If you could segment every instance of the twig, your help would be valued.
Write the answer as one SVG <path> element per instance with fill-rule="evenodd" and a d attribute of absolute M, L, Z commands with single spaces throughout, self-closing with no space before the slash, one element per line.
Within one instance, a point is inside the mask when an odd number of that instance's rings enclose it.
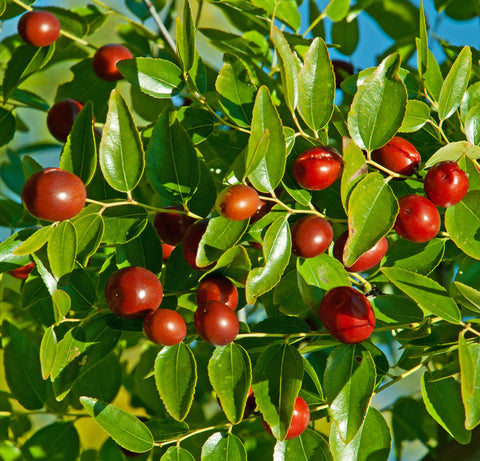
<path fill-rule="evenodd" d="M 175 42 L 163 23 L 155 7 L 150 0 L 143 0 L 148 10 L 155 22 L 159 28 L 165 40 L 173 51 L 176 56 L 177 53 L 176 46 Z"/>

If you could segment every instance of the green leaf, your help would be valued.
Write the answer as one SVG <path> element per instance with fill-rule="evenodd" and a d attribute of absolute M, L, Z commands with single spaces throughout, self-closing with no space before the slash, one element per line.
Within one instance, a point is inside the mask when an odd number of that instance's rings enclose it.
<path fill-rule="evenodd" d="M 195 461 L 194 457 L 185 449 L 177 446 L 175 447 L 169 447 L 165 453 L 160 459 L 160 461 Z"/>
<path fill-rule="evenodd" d="M 178 120 L 191 138 L 194 144 L 198 144 L 205 140 L 213 132 L 216 119 L 209 111 L 196 107 L 189 106 L 180 108 L 177 113 L 177 118 Z"/>
<path fill-rule="evenodd" d="M 43 227 L 38 230 L 27 238 L 22 244 L 13 251 L 13 254 L 18 256 L 31 254 L 39 250 L 49 239 L 53 233 L 54 229 L 52 225 Z"/>
<path fill-rule="evenodd" d="M 152 419 L 145 422 L 145 423 L 152 433 L 154 438 L 155 442 L 161 442 L 169 440 L 184 435 L 188 433 L 189 427 L 187 423 L 175 421 L 171 419 Z"/>
<path fill-rule="evenodd" d="M 73 173 L 82 179 L 85 185 L 89 184 L 93 177 L 95 172 L 97 161 L 97 150 L 94 131 L 93 120 L 93 105 L 91 101 L 87 101 L 82 109 L 75 119 L 72 129 L 62 152 L 60 160 L 60 168 Z"/>
<path fill-rule="evenodd" d="M 437 150 L 427 161 L 424 168 L 428 168 L 439 162 L 446 161 L 458 161 L 461 157 L 465 156 L 471 159 L 480 159 L 480 147 L 474 145 L 467 141 L 456 141 L 458 142 L 453 142 L 446 145 Z"/>
<path fill-rule="evenodd" d="M 251 262 L 246 249 L 242 246 L 235 246 L 228 249 L 218 260 L 213 270 L 217 273 L 220 273 L 225 276 L 244 284 L 246 281 L 251 269 Z"/>
<path fill-rule="evenodd" d="M 440 317 L 451 323 L 457 324 L 460 323 L 461 318 L 459 310 L 453 299 L 449 297 L 445 289 L 435 281 L 425 276 L 400 268 L 382 268 L 381 270 L 386 277 L 398 288 L 417 303 L 420 308 L 428 314 L 432 314 Z"/>
<path fill-rule="evenodd" d="M 96 213 L 84 215 L 74 221 L 74 224 L 77 236 L 77 259 L 82 265 L 86 265 L 89 259 L 97 250 L 102 240 L 105 229 L 105 225 L 102 216 Z"/>
<path fill-rule="evenodd" d="M 348 127 L 350 135 L 358 146 L 369 151 L 382 147 L 393 137 L 400 127 L 404 118 L 407 100 L 406 88 L 398 74 L 400 67 L 400 56 L 396 53 L 385 58 L 372 74 L 368 77 L 358 89 L 353 101 L 348 117 Z"/>
<path fill-rule="evenodd" d="M 327 441 L 317 432 L 309 428 L 307 428 L 304 432 L 297 437 L 283 442 L 285 445 L 285 450 L 281 459 L 284 461 L 333 461 L 332 455 Z"/>
<path fill-rule="evenodd" d="M 421 0 L 420 5 L 420 37 L 416 40 L 417 54 L 417 67 L 419 71 L 421 77 L 427 69 L 428 57 L 428 41 L 427 28 L 425 14 L 423 6 L 423 0 Z"/>
<path fill-rule="evenodd" d="M 303 66 L 298 74 L 298 91 L 299 95 L 298 104 L 298 111 L 308 127 L 315 131 L 318 131 L 327 125 L 333 114 L 334 107 L 335 87 L 335 79 L 332 64 L 330 60 L 327 47 L 323 39 L 316 37 L 310 46 L 304 60 Z"/>
<path fill-rule="evenodd" d="M 375 364 L 369 351 L 358 345 L 342 345 L 336 347 L 330 354 L 327 361 L 324 378 L 324 390 L 329 404 L 330 412 L 335 423 L 335 428 L 341 440 L 347 444 L 353 440 L 363 424 L 374 390 L 376 378 Z"/>
<path fill-rule="evenodd" d="M 364 176 L 368 173 L 368 168 L 365 157 L 361 149 L 354 143 L 352 139 L 343 136 L 342 142 L 343 146 L 343 154 L 344 166 L 341 179 L 341 197 L 343 206 L 345 211 L 348 212 L 348 203 L 351 192 L 355 186 L 361 179 Z"/>
<path fill-rule="evenodd" d="M 480 344 L 476 342 L 468 344 L 465 338 L 465 330 L 459 335 L 459 355 L 461 375 L 460 384 L 461 382 L 461 392 L 466 414 L 465 423 L 465 428 L 468 430 L 474 429 L 480 422 L 480 368 L 479 364 L 480 360 Z"/>
<path fill-rule="evenodd" d="M 383 177 L 380 173 L 370 173 L 359 182 L 352 191 L 350 197 L 348 205 L 348 221 L 349 235 L 344 250 L 343 262 L 347 267 L 352 265 L 360 256 L 371 248 L 392 229 L 399 209 L 397 200 L 387 181 Z"/>
<path fill-rule="evenodd" d="M 293 411 L 294 403 L 300 389 L 304 371 L 303 359 L 296 348 L 287 344 L 270 345 L 260 356 L 254 368 L 252 385 L 257 405 L 264 419 L 270 427 L 274 436 L 279 440 L 283 440 L 287 434 Z"/>
<path fill-rule="evenodd" d="M 183 65 L 183 71 L 188 72 L 193 65 L 195 57 L 195 25 L 193 19 L 189 0 L 184 1 L 183 18 L 183 24 L 177 17 L 177 51 Z"/>
<path fill-rule="evenodd" d="M 424 85 L 427 90 L 434 101 L 438 102 L 443 83 L 443 78 L 441 70 L 439 65 L 435 57 L 432 52 L 428 49 L 428 57 L 427 66 L 426 70 L 423 75 L 424 81 Z"/>
<path fill-rule="evenodd" d="M 350 0 L 330 0 L 330 1 L 323 13 L 324 14 L 329 17 L 332 21 L 336 22 L 340 21 L 345 18 L 345 17 L 348 12 L 349 8 Z"/>
<path fill-rule="evenodd" d="M 41 343 L 40 348 L 40 360 L 42 376 L 44 380 L 48 378 L 53 367 L 54 362 L 56 354 L 57 342 L 55 331 L 53 325 L 45 330 Z"/>
<path fill-rule="evenodd" d="M 450 287 L 450 293 L 453 298 L 460 304 L 465 307 L 475 312 L 480 311 L 480 291 L 465 284 L 458 281 L 454 281 Z"/>
<path fill-rule="evenodd" d="M 231 433 L 226 433 L 216 432 L 207 439 L 202 448 L 200 461 L 247 461 L 247 454 L 244 446 L 242 442 L 238 437 Z"/>
<path fill-rule="evenodd" d="M 0 243 L 0 273 L 3 272 L 14 269 L 19 266 L 27 265 L 30 261 L 30 258 L 26 255 L 16 255 L 15 250 L 30 236 L 35 232 L 33 229 L 24 229 L 12 235 Z"/>
<path fill-rule="evenodd" d="M 132 115 L 125 101 L 118 91 L 114 90 L 111 94 L 108 113 L 104 128 L 99 150 L 99 160 L 101 169 L 108 184 L 115 189 L 121 192 L 130 192 L 136 187 L 143 173 L 145 162 L 145 156 L 142 143 Z"/>
<path fill-rule="evenodd" d="M 192 404 L 197 380 L 197 367 L 195 358 L 190 348 L 182 342 L 174 346 L 165 347 L 158 353 L 154 366 L 156 386 L 168 412 L 174 419 L 181 421 L 185 419 L 188 414 Z"/>
<path fill-rule="evenodd" d="M 49 238 L 47 248 L 48 258 L 53 275 L 59 280 L 70 273 L 73 269 L 77 250 L 77 235 L 74 225 L 69 221 L 63 221 L 54 228 Z"/>
<path fill-rule="evenodd" d="M 297 275 L 297 270 L 292 270 L 283 276 L 278 284 L 275 288 L 273 294 L 273 302 L 279 305 L 281 313 L 292 315 L 298 315 L 304 312 L 309 308 L 303 300 L 298 286 Z"/>
<path fill-rule="evenodd" d="M 105 230 L 103 236 L 103 242 L 113 244 L 123 244 L 137 237 L 144 229 L 148 221 L 148 216 L 147 212 L 143 207 L 134 205 L 124 205 L 107 208 L 103 214 L 103 218 L 105 226 Z"/>
<path fill-rule="evenodd" d="M 152 449 L 154 445 L 153 437 L 147 426 L 134 416 L 121 409 L 110 404 L 106 404 L 96 399 L 84 396 L 81 396 L 80 402 L 89 414 L 111 437 L 118 444 L 127 450 L 139 453 L 143 453 Z"/>
<path fill-rule="evenodd" d="M 431 416 L 458 442 L 462 444 L 468 444 L 471 439 L 471 432 L 465 428 L 465 411 L 462 400 L 460 384 L 451 376 L 444 377 L 441 370 L 432 372 L 427 371 L 422 375 L 421 388 L 423 399 L 427 409 Z"/>
<path fill-rule="evenodd" d="M 146 153 L 147 162 L 146 175 L 153 188 L 159 193 L 174 202 L 187 203 L 195 191 L 199 180 L 199 168 L 196 150 L 190 138 L 176 118 L 175 113 L 164 111 L 157 121 L 149 144 Z"/>
<path fill-rule="evenodd" d="M 53 304 L 56 323 L 60 323 L 65 317 L 69 311 L 71 307 L 71 300 L 69 296 L 65 291 L 58 289 L 52 295 L 52 300 Z"/>
<path fill-rule="evenodd" d="M 246 296 L 248 304 L 254 304 L 257 297 L 269 291 L 279 282 L 284 271 L 290 259 L 291 251 L 291 238 L 290 229 L 286 217 L 279 217 L 267 230 L 263 244 L 264 266 L 255 268 L 249 273 L 246 284 Z"/>
<path fill-rule="evenodd" d="M 469 110 L 465 119 L 465 125 L 464 129 L 468 141 L 476 145 L 480 144 L 480 104 L 477 104 Z"/>
<path fill-rule="evenodd" d="M 438 108 L 438 113 L 440 120 L 445 120 L 451 116 L 459 106 L 461 102 L 468 85 L 472 62 L 472 54 L 470 48 L 466 46 L 462 50 L 453 64 L 442 86 L 439 97 Z"/>
<path fill-rule="evenodd" d="M 13 137 L 15 133 L 16 127 L 16 121 L 14 116 L 12 112 L 0 106 L 0 147 L 10 142 Z"/>
<path fill-rule="evenodd" d="M 276 188 L 282 179 L 285 171 L 286 159 L 286 147 L 282 124 L 281 120 L 271 98 L 269 90 L 265 86 L 261 86 L 257 93 L 254 106 L 251 132 L 248 144 L 248 148 L 246 160 L 246 165 L 250 165 L 252 157 L 255 161 L 249 170 L 248 177 L 254 187 L 261 192 L 271 192 Z M 259 158 L 255 155 L 259 142 L 267 129 L 269 133 L 269 142 L 263 156 Z"/>
<path fill-rule="evenodd" d="M 298 10 L 298 6 L 295 0 L 255 0 L 251 3 L 263 9 L 271 16 L 275 13 L 275 18 L 280 20 L 296 31 L 300 25 L 300 14 Z M 245 2 L 247 6 L 250 3 Z"/>
<path fill-rule="evenodd" d="M 229 421 L 233 424 L 239 423 L 243 418 L 246 402 L 252 378 L 251 362 L 248 353 L 240 346 L 234 343 L 230 343 L 229 345 L 216 348 L 208 364 L 208 375 L 213 388 L 217 394 L 223 410 Z"/>
<path fill-rule="evenodd" d="M 351 20 L 345 19 L 332 24 L 331 37 L 331 41 L 338 46 L 337 50 L 342 54 L 347 56 L 351 56 L 357 48 L 360 37 L 359 25 L 358 20 L 355 18 Z M 335 70 L 337 70 L 339 76 L 348 76 L 351 74 L 340 67 Z"/>
<path fill-rule="evenodd" d="M 125 78 L 133 85 L 139 87 L 141 91 L 155 98 L 169 98 L 179 92 L 183 87 L 184 83 L 181 69 L 176 65 L 170 61 L 162 59 L 140 58 L 119 61 L 117 67 Z"/>
<path fill-rule="evenodd" d="M 399 130 L 401 132 L 414 132 L 419 130 L 423 127 L 430 117 L 430 107 L 422 101 L 414 100 L 408 100 L 407 103 L 405 117 Z"/>
<path fill-rule="evenodd" d="M 423 312 L 417 305 L 416 303 L 406 296 L 394 295 L 383 295 L 379 296 L 375 296 L 371 301 L 375 313 L 376 321 L 382 322 L 389 325 L 413 323 L 418 323 L 422 322 L 424 317 Z"/>

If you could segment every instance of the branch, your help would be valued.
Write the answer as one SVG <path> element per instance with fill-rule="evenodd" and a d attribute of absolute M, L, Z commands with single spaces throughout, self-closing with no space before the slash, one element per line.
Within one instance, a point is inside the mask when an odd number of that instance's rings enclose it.
<path fill-rule="evenodd" d="M 176 56 L 177 53 L 176 46 L 175 42 L 163 23 L 155 7 L 150 0 L 143 0 L 149 12 L 162 33 L 163 37 L 173 51 Z"/>

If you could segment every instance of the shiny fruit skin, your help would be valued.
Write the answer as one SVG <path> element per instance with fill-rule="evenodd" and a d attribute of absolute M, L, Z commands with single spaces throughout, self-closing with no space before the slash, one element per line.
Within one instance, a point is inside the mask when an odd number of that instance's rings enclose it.
<path fill-rule="evenodd" d="M 129 49 L 122 45 L 118 44 L 108 44 L 99 48 L 94 55 L 92 63 L 93 69 L 96 75 L 100 78 L 107 81 L 116 81 L 120 80 L 124 77 L 117 68 L 117 63 L 122 60 L 127 59 L 132 59 L 133 56 Z"/>
<path fill-rule="evenodd" d="M 298 184 L 303 188 L 309 190 L 321 190 L 327 188 L 336 181 L 340 177 L 343 170 L 343 160 L 336 150 L 328 146 L 326 147 L 314 147 L 300 154 L 295 160 L 293 166 L 293 174 Z"/>
<path fill-rule="evenodd" d="M 105 289 L 105 298 L 108 305 L 113 312 L 120 317 L 129 319 L 142 318 L 158 309 L 163 299 L 163 288 L 157 276 L 150 271 L 144 268 L 136 266 L 129 266 L 121 269 L 112 274 L 108 280 Z"/>
<path fill-rule="evenodd" d="M 435 206 L 431 201 L 424 197 L 416 194 L 411 194 L 400 198 L 399 203 L 400 209 L 395 222 L 394 229 L 399 235 L 407 240 L 419 243 L 427 242 L 435 237 L 439 231 L 441 222 L 439 213 Z"/>
<path fill-rule="evenodd" d="M 84 184 L 78 176 L 64 170 L 57 168 L 46 168 L 35 173 L 28 178 L 23 187 L 21 196 L 24 204 L 29 213 L 40 219 L 48 221 L 60 221 L 72 218 L 82 211 L 86 200 L 86 189 Z"/>
<path fill-rule="evenodd" d="M 224 346 L 229 344 L 235 340 L 239 330 L 239 323 L 235 313 L 229 306 L 217 301 L 211 301 L 196 309 L 194 316 L 194 325 L 199 335 L 208 343 L 215 346 Z"/>
<path fill-rule="evenodd" d="M 18 268 L 8 271 L 9 274 L 14 277 L 18 279 L 23 280 L 27 279 L 30 273 L 33 269 L 35 265 L 35 262 L 31 262 Z"/>
<path fill-rule="evenodd" d="M 186 261 L 193 269 L 200 270 L 204 270 L 208 267 L 201 267 L 196 264 L 196 257 L 198 249 L 199 243 L 207 228 L 208 224 L 208 220 L 204 219 L 196 222 L 189 227 L 183 238 L 182 243 L 182 249 L 184 257 Z"/>
<path fill-rule="evenodd" d="M 257 212 L 260 202 L 257 191 L 253 188 L 243 184 L 238 184 L 226 188 L 221 191 L 217 197 L 215 206 L 219 214 L 230 220 L 238 221 L 250 218 Z"/>
<path fill-rule="evenodd" d="M 348 272 L 360 272 L 369 270 L 380 262 L 388 250 L 388 243 L 385 237 L 383 237 L 370 249 L 361 255 L 351 266 L 345 267 Z M 333 256 L 341 262 L 343 262 L 343 254 L 345 245 L 348 238 L 348 231 L 345 231 L 335 242 L 333 249 Z"/>
<path fill-rule="evenodd" d="M 407 176 L 411 176 L 418 168 L 421 161 L 421 157 L 415 146 L 405 139 L 395 135 L 389 142 L 379 149 L 372 151 L 371 157 L 374 161 L 393 172 Z"/>
<path fill-rule="evenodd" d="M 360 292 L 354 288 L 347 286 L 339 286 L 328 291 L 324 296 L 320 304 L 319 316 L 324 326 L 331 335 L 342 343 L 351 344 L 359 343 L 367 339 L 373 332 L 375 325 L 375 316 L 370 301 Z"/>
<path fill-rule="evenodd" d="M 173 310 L 167 309 L 157 309 L 157 310 L 147 315 L 143 321 L 143 329 L 145 334 L 150 341 L 163 346 L 170 346 L 175 345 L 183 341 L 187 333 L 187 329 L 185 321 L 179 313 Z"/>
<path fill-rule="evenodd" d="M 424 185 L 424 189 L 427 196 L 436 206 L 443 207 L 450 207 L 460 202 L 468 191 L 469 185 L 468 175 L 458 166 L 457 162 L 451 161 L 445 161 L 436 164 L 429 170 L 425 178 Z"/>
<path fill-rule="evenodd" d="M 211 301 L 218 301 L 226 305 L 233 310 L 237 309 L 238 301 L 238 290 L 231 280 L 221 275 L 213 275 L 207 277 L 202 280 L 196 292 L 196 300 L 197 306 L 202 306 Z"/>
<path fill-rule="evenodd" d="M 298 256 L 306 258 L 311 258 L 320 255 L 327 249 L 333 240 L 333 231 L 331 225 L 323 218 L 318 216 L 310 215 L 300 219 L 293 224 L 291 228 L 292 242 L 292 252 Z"/>
<path fill-rule="evenodd" d="M 297 396 L 294 405 L 291 421 L 285 438 L 287 440 L 295 438 L 302 434 L 306 429 L 310 421 L 310 411 L 308 405 L 303 398 Z M 264 419 L 262 418 L 263 425 L 268 433 L 272 434 L 271 429 Z"/>
<path fill-rule="evenodd" d="M 337 60 L 335 59 L 331 61 L 333 66 L 335 77 L 336 87 L 337 89 L 341 88 L 341 84 L 345 78 L 353 74 L 354 72 L 354 68 L 352 64 L 346 61 L 342 60 Z"/>
<path fill-rule="evenodd" d="M 83 104 L 76 100 L 72 99 L 67 99 L 56 102 L 49 110 L 47 116 L 47 126 L 50 133 L 60 142 L 66 142 L 69 134 L 71 132 L 74 121 L 83 107 Z"/>
<path fill-rule="evenodd" d="M 156 214 L 154 221 L 154 226 L 161 240 L 166 243 L 174 246 L 182 242 L 184 236 L 188 229 L 195 221 L 195 219 L 182 213 L 168 212 L 161 212 Z M 182 207 L 176 206 L 167 206 L 163 209 L 182 211 L 184 211 Z"/>
<path fill-rule="evenodd" d="M 162 253 L 163 261 L 165 264 L 168 260 L 168 259 L 175 248 L 175 246 L 167 244 L 168 243 L 162 243 Z"/>
<path fill-rule="evenodd" d="M 18 23 L 18 32 L 21 38 L 27 43 L 36 47 L 42 47 L 47 46 L 55 42 L 59 38 L 61 28 L 60 23 L 55 15 L 47 11 L 41 10 L 25 12 L 21 17 Z"/>

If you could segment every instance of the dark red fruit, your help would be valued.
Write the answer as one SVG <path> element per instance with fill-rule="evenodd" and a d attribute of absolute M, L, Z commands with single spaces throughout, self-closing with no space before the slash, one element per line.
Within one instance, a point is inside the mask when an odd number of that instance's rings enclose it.
<path fill-rule="evenodd" d="M 36 47 L 42 47 L 47 46 L 55 42 L 59 38 L 61 28 L 60 23 L 55 15 L 47 11 L 39 10 L 25 12 L 21 17 L 18 23 L 18 33 L 25 42 Z"/>
<path fill-rule="evenodd" d="M 416 194 L 412 194 L 400 198 L 399 203 L 400 209 L 394 227 L 395 231 L 402 237 L 408 240 L 419 243 L 428 241 L 434 238 L 437 234 L 440 228 L 441 221 L 438 211 L 433 203 L 425 197 Z"/>
<path fill-rule="evenodd" d="M 287 440 L 297 437 L 303 433 L 306 429 L 310 421 L 310 411 L 308 405 L 303 398 L 297 396 L 295 401 L 293 410 L 292 417 L 286 436 Z M 264 419 L 262 417 L 262 422 L 266 430 L 272 435 L 271 429 Z"/>
<path fill-rule="evenodd" d="M 369 300 L 360 291 L 348 286 L 339 286 L 328 291 L 324 296 L 320 304 L 319 316 L 323 324 L 329 333 L 340 342 L 349 344 L 362 342 L 372 334 L 375 326 L 375 316 Z"/>
<path fill-rule="evenodd" d="M 99 48 L 94 55 L 92 63 L 93 69 L 96 75 L 100 78 L 107 81 L 116 81 L 124 78 L 117 68 L 117 63 L 122 60 L 127 59 L 132 59 L 133 56 L 129 49 L 122 45 L 118 44 L 108 44 Z"/>
<path fill-rule="evenodd" d="M 203 279 L 196 292 L 196 301 L 198 306 L 202 306 L 211 301 L 218 301 L 225 304 L 233 310 L 235 310 L 238 304 L 238 292 L 236 286 L 227 278 L 221 275 L 212 275 Z"/>
<path fill-rule="evenodd" d="M 461 169 L 455 161 L 445 161 L 436 164 L 429 170 L 425 178 L 424 185 L 424 189 L 427 196 L 436 206 L 445 207 L 453 206 L 461 201 L 468 191 L 469 185 L 468 175 Z"/>
<path fill-rule="evenodd" d="M 386 168 L 396 173 L 408 176 L 411 176 L 418 168 L 421 161 L 421 156 L 415 147 L 408 141 L 398 136 L 396 136 L 379 149 L 372 151 L 371 158 L 376 162 Z"/>
<path fill-rule="evenodd" d="M 39 171 L 30 176 L 23 186 L 22 193 L 22 200 L 27 210 L 34 216 L 40 219 L 48 221 L 60 221 L 72 218 L 78 214 L 83 209 L 86 199 L 86 189 L 84 184 L 78 176 L 64 170 L 57 168 L 48 168 Z"/>
<path fill-rule="evenodd" d="M 310 190 L 321 190 L 327 188 L 332 184 L 340 177 L 343 170 L 343 159 L 335 149 L 327 146 L 328 147 L 316 147 L 309 149 L 298 156 L 295 161 L 293 167 L 293 174 L 297 182 L 302 188 Z"/>
<path fill-rule="evenodd" d="M 150 341 L 165 346 L 171 346 L 182 342 L 187 333 L 187 329 L 185 321 L 179 313 L 173 310 L 167 309 L 157 309 L 157 310 L 149 314 L 144 318 L 143 325 L 143 329 L 145 334 Z"/>
<path fill-rule="evenodd" d="M 215 346 L 224 346 L 233 342 L 237 335 L 239 330 L 239 323 L 235 313 L 229 306 L 217 301 L 211 301 L 197 308 L 194 315 L 194 325 L 199 335 L 207 342 Z"/>
<path fill-rule="evenodd" d="M 293 224 L 291 228 L 292 242 L 292 252 L 298 256 L 306 258 L 311 258 L 319 255 L 327 249 L 333 240 L 333 231 L 331 225 L 324 218 L 317 216 L 310 215 L 300 219 Z"/>
<path fill-rule="evenodd" d="M 248 394 L 244 411 L 243 418 L 244 419 L 248 418 L 255 410 L 256 406 L 257 406 L 252 387 L 250 386 Z"/>
<path fill-rule="evenodd" d="M 360 272 L 369 270 L 380 262 L 388 249 L 388 243 L 385 237 L 383 237 L 369 250 L 362 254 L 356 262 L 350 266 L 346 267 L 346 270 L 350 272 Z M 343 263 L 343 254 L 345 245 L 348 238 L 348 231 L 345 231 L 335 242 L 333 249 L 333 256 Z"/>
<path fill-rule="evenodd" d="M 261 199 L 259 199 L 259 204 L 258 204 L 256 212 L 250 217 L 250 224 L 252 224 L 256 222 L 263 217 L 270 211 L 274 204 L 273 202 L 269 201 L 265 201 Z"/>
<path fill-rule="evenodd" d="M 193 269 L 200 270 L 205 270 L 207 267 L 201 267 L 196 264 L 196 257 L 200 240 L 204 234 L 208 225 L 208 220 L 204 219 L 196 222 L 190 226 L 185 235 L 182 241 L 182 249 L 184 257 L 187 262 Z"/>
<path fill-rule="evenodd" d="M 73 99 L 65 99 L 54 104 L 49 110 L 47 116 L 47 125 L 50 132 L 56 139 L 62 142 L 66 142 L 69 134 L 70 134 L 74 121 L 81 110 L 82 110 L 83 106 L 80 102 Z"/>
<path fill-rule="evenodd" d="M 166 262 L 175 248 L 175 246 L 167 244 L 168 243 L 162 243 L 162 253 L 163 261 Z"/>
<path fill-rule="evenodd" d="M 188 229 L 195 221 L 195 219 L 184 214 L 183 208 L 178 206 L 166 206 L 165 209 L 168 209 L 182 211 L 182 213 L 168 212 L 161 212 L 156 214 L 154 221 L 154 226 L 156 229 L 157 233 L 162 241 L 170 245 L 176 245 L 182 242 L 184 236 Z"/>
<path fill-rule="evenodd" d="M 30 273 L 33 269 L 35 265 L 35 261 L 34 263 L 33 261 L 24 266 L 8 271 L 10 275 L 18 279 L 23 280 L 27 279 Z"/>
<path fill-rule="evenodd" d="M 336 89 L 341 88 L 341 84 L 343 80 L 354 73 L 354 68 L 352 64 L 346 61 L 342 60 L 337 60 L 333 59 L 332 63 L 334 71 L 336 84 Z"/>
<path fill-rule="evenodd" d="M 112 311 L 117 315 L 124 318 L 142 318 L 158 309 L 163 299 L 163 288 L 157 276 L 153 273 L 145 268 L 134 266 L 130 266 L 119 270 L 110 276 L 105 287 L 105 298 L 108 305 Z"/>
<path fill-rule="evenodd" d="M 253 188 L 242 184 L 226 187 L 218 194 L 216 201 L 216 208 L 219 214 L 230 220 L 238 221 L 250 218 L 252 216 L 257 212 L 260 203 L 257 191 Z"/>

